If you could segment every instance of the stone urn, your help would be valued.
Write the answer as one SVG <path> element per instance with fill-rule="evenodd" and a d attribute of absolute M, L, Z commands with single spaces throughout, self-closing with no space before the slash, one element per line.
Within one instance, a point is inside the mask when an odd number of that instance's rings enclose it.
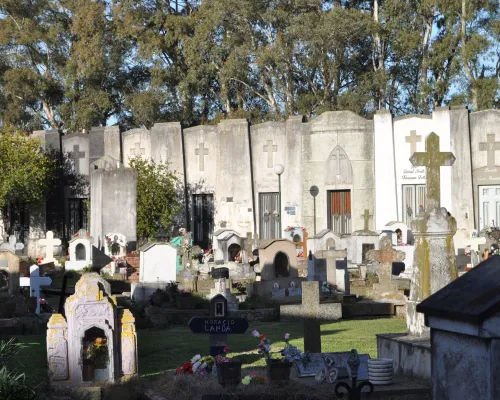
<path fill-rule="evenodd" d="M 267 367 L 267 376 L 270 384 L 284 385 L 289 383 L 290 374 L 292 363 L 287 360 L 271 359 L 266 359 Z"/>
<path fill-rule="evenodd" d="M 375 385 L 387 385 L 393 383 L 393 373 L 394 375 L 393 366 L 393 360 L 380 358 L 381 359 L 368 359 L 368 368 L 369 382 Z"/>

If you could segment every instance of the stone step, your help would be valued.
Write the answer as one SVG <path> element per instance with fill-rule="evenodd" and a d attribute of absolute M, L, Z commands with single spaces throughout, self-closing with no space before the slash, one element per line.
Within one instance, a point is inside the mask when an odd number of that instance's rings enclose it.
<path fill-rule="evenodd" d="M 342 314 L 343 318 L 361 317 L 378 316 L 382 317 L 393 316 L 395 315 L 395 304 L 387 302 L 362 301 L 354 304 L 342 304 Z"/>

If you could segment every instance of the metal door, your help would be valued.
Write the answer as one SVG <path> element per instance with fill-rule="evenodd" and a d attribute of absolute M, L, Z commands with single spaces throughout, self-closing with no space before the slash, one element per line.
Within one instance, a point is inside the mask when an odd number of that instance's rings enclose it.
<path fill-rule="evenodd" d="M 275 239 L 281 237 L 280 233 L 281 229 L 280 224 L 280 220 L 278 207 L 279 201 L 279 192 L 269 192 L 267 193 L 259 193 L 259 228 L 260 239 L 265 240 Z"/>

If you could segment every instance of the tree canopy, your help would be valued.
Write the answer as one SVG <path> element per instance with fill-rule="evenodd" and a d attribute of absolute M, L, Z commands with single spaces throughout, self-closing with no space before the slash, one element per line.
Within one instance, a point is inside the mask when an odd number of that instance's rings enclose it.
<path fill-rule="evenodd" d="M 395 114 L 431 112 L 436 106 L 464 104 L 475 110 L 499 107 L 500 25 L 499 0 L 150 0 L 0 0 L 0 120 L 21 129 L 60 128 L 75 131 L 117 122 L 129 126 L 148 126 L 161 121 L 180 121 L 185 127 L 226 118 L 243 117 L 255 122 L 283 119 L 290 115 L 303 114 L 314 116 L 326 110 L 350 110 L 369 117 L 377 109 L 389 109 Z"/>

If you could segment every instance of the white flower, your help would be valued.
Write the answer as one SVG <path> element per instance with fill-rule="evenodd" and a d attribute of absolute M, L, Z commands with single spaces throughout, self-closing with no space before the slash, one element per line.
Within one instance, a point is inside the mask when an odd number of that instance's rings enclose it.
<path fill-rule="evenodd" d="M 196 361 L 198 362 L 194 363 L 192 369 L 193 373 L 195 373 L 198 369 L 200 366 L 200 361 Z"/>
<path fill-rule="evenodd" d="M 192 362 L 193 364 L 199 360 L 201 359 L 201 355 L 199 354 L 195 355 L 191 360 L 191 364 Z"/>
<path fill-rule="evenodd" d="M 203 362 L 200 367 L 201 369 L 205 369 L 207 367 L 207 363 L 205 362 Z"/>

